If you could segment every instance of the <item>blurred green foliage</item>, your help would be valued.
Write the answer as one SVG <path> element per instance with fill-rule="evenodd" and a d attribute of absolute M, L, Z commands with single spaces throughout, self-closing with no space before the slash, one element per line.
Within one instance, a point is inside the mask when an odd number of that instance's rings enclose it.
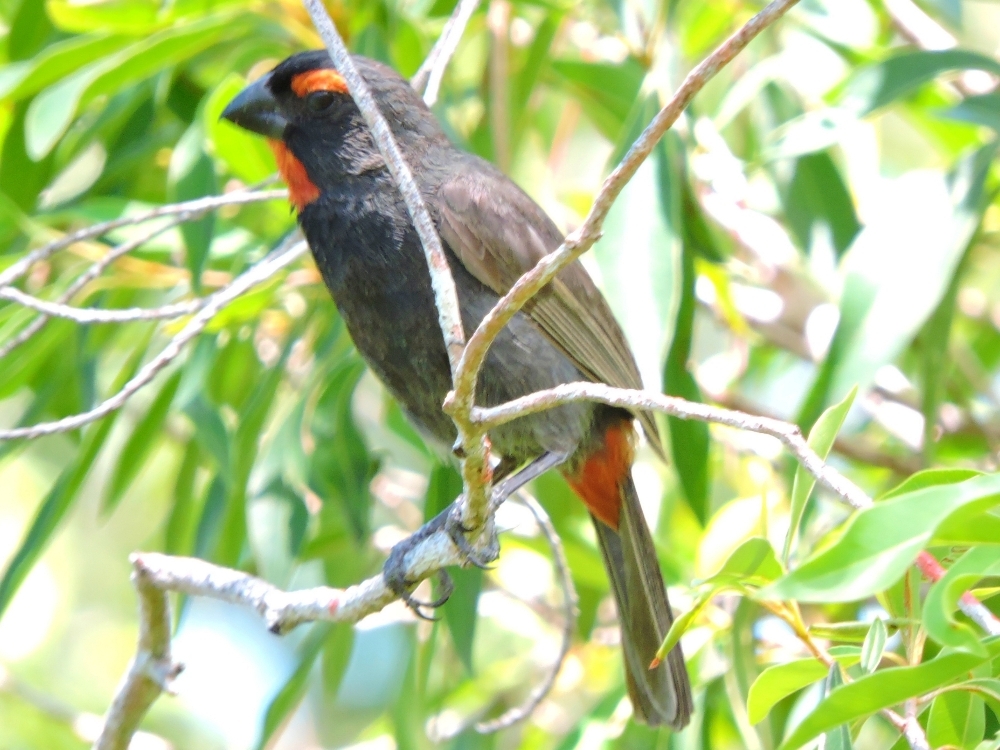
<path fill-rule="evenodd" d="M 177 699 L 162 698 L 144 724 L 151 747 L 429 747 L 432 737 L 455 748 L 788 748 L 823 740 L 828 748 L 905 746 L 877 711 L 910 700 L 934 747 L 996 748 L 1000 720 L 997 646 L 957 611 L 957 596 L 969 587 L 998 611 L 997 451 L 1000 447 L 1000 207 L 996 163 L 1000 110 L 1000 4 L 967 0 L 805 0 L 711 82 L 624 192 L 587 262 L 630 336 L 648 387 L 799 422 L 818 450 L 880 502 L 854 515 L 823 492 L 769 438 L 670 420 L 671 466 L 642 455 L 637 473 L 679 619 L 699 709 L 689 730 L 673 736 L 630 721 L 606 580 L 586 512 L 558 476 L 534 483 L 565 545 L 581 604 L 576 640 L 552 695 L 529 720 L 494 737 L 477 735 L 470 725 L 522 701 L 558 652 L 560 597 L 544 539 L 521 508 L 504 508 L 503 554 L 495 571 L 456 571 L 456 592 L 436 623 L 415 623 L 396 606 L 358 628 L 313 626 L 278 641 L 251 615 L 193 600 L 178 601 L 177 653 L 189 666 Z M 75 432 L 0 447 L 0 748 L 84 748 L 133 650 L 136 623 L 126 555 L 134 549 L 158 549 L 240 567 L 283 587 L 347 586 L 379 571 L 387 549 L 453 498 L 461 482 L 424 444 L 356 355 L 311 262 L 303 262 L 228 306 L 188 350 L 120 411 Z M 84 225 L 261 182 L 275 171 L 264 142 L 217 118 L 234 93 L 280 58 L 320 43 L 297 0 L 0 0 L 0 272 L 36 247 Z M 580 222 L 606 173 L 694 64 L 761 7 L 752 0 L 490 1 L 476 12 L 448 70 L 436 112 L 453 140 L 502 166 L 567 230 Z M 18 346 L 12 343 L 37 314 L 5 299 L 0 308 L 0 422 L 4 427 L 53 420 L 87 410 L 117 390 L 179 330 L 176 320 L 86 325 L 55 319 Z M 160 233 L 86 284 L 69 302 L 99 308 L 155 307 L 215 291 L 257 261 L 295 226 L 286 203 L 274 201 L 224 209 Z M 414 74 L 454 7 L 453 0 L 331 0 L 327 6 L 352 49 Z M 75 245 L 32 268 L 17 288 L 51 301 L 114 246 L 150 230 L 128 226 Z M 951 568 L 941 582 L 923 589 L 911 562 L 925 548 Z M 785 620 L 807 627 L 838 663 L 832 670 L 814 657 Z"/>

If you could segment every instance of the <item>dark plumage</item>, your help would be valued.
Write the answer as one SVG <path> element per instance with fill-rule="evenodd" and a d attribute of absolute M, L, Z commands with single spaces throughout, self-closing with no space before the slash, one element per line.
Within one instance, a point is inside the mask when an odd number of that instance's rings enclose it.
<path fill-rule="evenodd" d="M 422 431 L 450 447 L 456 430 L 440 407 L 452 383 L 424 256 L 404 203 L 362 117 L 324 50 L 292 56 L 240 95 L 223 114 L 236 123 L 271 137 L 318 266 L 359 352 Z M 606 406 L 581 402 L 521 418 L 490 432 L 493 449 L 509 465 L 519 465 L 548 453 L 568 455 L 561 469 L 593 514 L 621 618 L 628 687 L 637 718 L 652 724 L 686 725 L 692 708 L 687 675 L 679 648 L 655 671 L 647 668 L 672 619 L 654 549 L 631 478 L 632 414 Z M 562 241 L 561 233 L 536 203 L 490 163 L 453 147 L 433 115 L 406 82 L 386 66 L 358 56 L 354 59 L 391 127 L 417 181 L 444 244 L 458 291 L 463 324 L 468 335 L 511 284 Z M 563 383 L 590 380 L 633 389 L 642 385 L 629 347 L 606 302 L 580 264 L 569 267 L 505 328 L 492 347 L 478 381 L 478 403 L 492 405 Z M 653 417 L 642 413 L 639 418 L 650 442 L 662 453 Z"/>

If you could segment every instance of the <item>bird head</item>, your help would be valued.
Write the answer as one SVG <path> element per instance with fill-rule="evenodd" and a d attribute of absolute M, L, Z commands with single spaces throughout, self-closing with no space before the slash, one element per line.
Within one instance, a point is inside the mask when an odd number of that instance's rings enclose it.
<path fill-rule="evenodd" d="M 274 69 L 249 85 L 228 104 L 221 116 L 246 130 L 265 136 L 275 154 L 279 170 L 289 187 L 291 201 L 300 212 L 332 185 L 349 176 L 387 169 L 369 130 L 348 90 L 346 80 L 335 68 L 327 52 L 320 50 L 296 54 L 279 63 Z M 353 60 L 372 93 L 404 153 L 424 151 L 428 143 L 444 137 L 434 117 L 406 81 L 388 66 L 356 55 Z"/>

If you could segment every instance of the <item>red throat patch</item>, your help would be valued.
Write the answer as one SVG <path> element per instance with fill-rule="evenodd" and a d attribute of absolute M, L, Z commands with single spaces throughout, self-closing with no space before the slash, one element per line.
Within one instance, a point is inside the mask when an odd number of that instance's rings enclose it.
<path fill-rule="evenodd" d="M 268 143 L 274 153 L 279 173 L 289 188 L 289 200 L 295 207 L 300 214 L 305 207 L 317 199 L 320 195 L 320 190 L 310 179 L 304 166 L 284 143 L 278 140 L 268 139 Z"/>
<path fill-rule="evenodd" d="M 634 453 L 634 432 L 630 421 L 611 426 L 607 429 L 603 446 L 589 457 L 575 475 L 566 477 L 571 488 L 583 501 L 592 514 L 613 529 L 618 529 L 621 504 L 621 483 L 631 470 Z"/>

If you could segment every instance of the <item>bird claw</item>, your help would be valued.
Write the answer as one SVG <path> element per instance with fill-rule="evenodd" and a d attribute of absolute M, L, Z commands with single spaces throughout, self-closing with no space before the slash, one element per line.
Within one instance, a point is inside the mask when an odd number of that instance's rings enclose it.
<path fill-rule="evenodd" d="M 484 550 L 475 550 L 464 536 L 472 530 L 462 525 L 460 507 L 456 500 L 408 538 L 393 547 L 383 567 L 383 576 L 387 586 L 399 598 L 420 618 L 426 620 L 438 619 L 425 613 L 424 609 L 434 610 L 446 603 L 454 589 L 453 581 L 446 571 L 438 570 L 438 576 L 442 592 L 434 601 L 425 602 L 415 599 L 411 592 L 419 582 L 408 579 L 406 575 L 406 556 L 413 548 L 438 531 L 444 530 L 463 557 L 463 564 L 470 564 L 485 569 L 499 556 L 499 541 L 490 521 L 490 541 Z"/>

